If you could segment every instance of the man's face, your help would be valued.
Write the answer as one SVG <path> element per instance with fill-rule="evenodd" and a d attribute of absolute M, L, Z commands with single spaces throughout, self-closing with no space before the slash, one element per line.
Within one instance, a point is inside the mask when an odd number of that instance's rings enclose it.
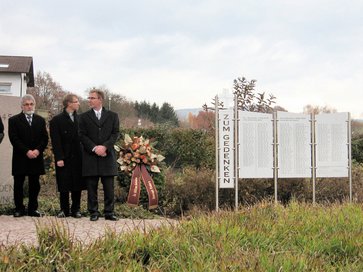
<path fill-rule="evenodd" d="M 33 114 L 35 109 L 35 105 L 34 101 L 30 100 L 24 100 L 21 106 L 22 110 L 25 114 Z"/>
<path fill-rule="evenodd" d="M 68 104 L 68 108 L 72 111 L 78 111 L 78 110 L 80 106 L 80 104 L 78 99 L 75 95 L 72 100 L 73 101 Z"/>
<path fill-rule="evenodd" d="M 94 109 L 100 109 L 102 106 L 102 99 L 98 97 L 97 93 L 93 92 L 92 91 L 89 95 L 88 99 L 89 103 L 89 106 Z"/>

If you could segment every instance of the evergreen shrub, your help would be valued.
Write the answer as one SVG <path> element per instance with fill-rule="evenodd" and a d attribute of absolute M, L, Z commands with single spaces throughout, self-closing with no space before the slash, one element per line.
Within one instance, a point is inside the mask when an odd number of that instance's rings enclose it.
<path fill-rule="evenodd" d="M 192 129 L 173 128 L 169 126 L 157 126 L 159 127 L 144 129 L 140 128 L 132 129 L 121 129 L 121 138 L 126 134 L 133 136 L 142 136 L 145 138 L 152 139 L 156 141 L 155 147 L 165 156 L 165 161 L 166 165 L 176 168 L 181 168 L 191 166 L 198 168 L 204 167 L 209 168 L 215 168 L 215 138 L 213 133 L 207 131 Z"/>
<path fill-rule="evenodd" d="M 363 163 L 363 137 L 362 137 L 352 140 L 352 159 L 359 163 Z"/>

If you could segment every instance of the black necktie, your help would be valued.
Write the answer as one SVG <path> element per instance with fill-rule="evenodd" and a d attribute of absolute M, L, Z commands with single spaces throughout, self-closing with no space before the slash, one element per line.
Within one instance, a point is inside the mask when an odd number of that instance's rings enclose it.
<path fill-rule="evenodd" d="M 30 126 L 31 126 L 32 122 L 32 116 L 30 114 L 26 114 L 27 119 Z"/>

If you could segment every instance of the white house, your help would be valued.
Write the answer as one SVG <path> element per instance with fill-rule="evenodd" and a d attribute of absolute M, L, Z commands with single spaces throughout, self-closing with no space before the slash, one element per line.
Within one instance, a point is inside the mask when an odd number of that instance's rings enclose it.
<path fill-rule="evenodd" d="M 15 96 L 21 97 L 26 93 L 27 87 L 34 87 L 33 57 L 23 56 L 0 56 L 0 95 Z"/>

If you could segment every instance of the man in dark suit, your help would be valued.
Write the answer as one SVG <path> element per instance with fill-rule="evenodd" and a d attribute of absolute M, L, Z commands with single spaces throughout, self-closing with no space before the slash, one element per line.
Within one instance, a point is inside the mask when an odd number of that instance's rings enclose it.
<path fill-rule="evenodd" d="M 50 122 L 50 133 L 56 167 L 56 178 L 58 191 L 60 194 L 60 204 L 61 210 L 57 217 L 66 217 L 70 215 L 76 218 L 81 218 L 82 216 L 80 211 L 81 191 L 87 188 L 82 178 L 81 147 L 78 131 L 78 120 L 77 111 L 80 105 L 77 96 L 73 94 L 69 94 L 64 97 L 63 104 L 64 108 L 63 112 L 55 116 Z M 69 193 L 71 193 L 72 204 L 70 209 Z"/>
<path fill-rule="evenodd" d="M 0 143 L 1 143 L 4 137 L 4 126 L 3 125 L 1 115 L 0 118 Z"/>
<path fill-rule="evenodd" d="M 21 98 L 21 104 L 22 112 L 9 118 L 9 124 L 8 133 L 10 141 L 13 147 L 12 168 L 12 174 L 14 177 L 14 198 L 15 206 L 14 217 L 19 217 L 25 215 L 25 207 L 23 204 L 23 187 L 25 179 L 25 176 L 28 176 L 29 188 L 29 192 L 28 215 L 31 216 L 40 217 L 41 213 L 37 211 L 38 207 L 38 196 L 40 189 L 39 177 L 45 173 L 44 167 L 43 152 L 47 146 L 48 140 L 48 135 L 46 129 L 46 124 L 44 118 L 34 113 L 35 105 L 35 100 L 33 96 L 29 94 L 27 94 Z"/>
<path fill-rule="evenodd" d="M 103 107 L 104 93 L 98 89 L 94 89 L 89 92 L 88 98 L 91 109 L 81 115 L 79 123 L 81 140 L 83 147 L 83 158 L 82 175 L 86 178 L 88 194 L 88 209 L 90 213 L 90 220 L 95 221 L 99 219 L 98 202 L 98 197 L 97 193 L 99 178 L 103 184 L 104 196 L 104 211 L 105 219 L 114 221 L 118 220 L 114 213 L 114 178 L 117 174 L 117 168 L 116 155 L 114 147 L 119 135 L 119 119 L 117 114 L 111 111 L 107 110 Z"/>

